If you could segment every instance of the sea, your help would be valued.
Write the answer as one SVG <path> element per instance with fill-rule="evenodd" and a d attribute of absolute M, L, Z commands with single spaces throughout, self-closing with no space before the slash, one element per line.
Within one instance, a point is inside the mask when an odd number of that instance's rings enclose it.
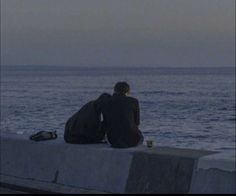
<path fill-rule="evenodd" d="M 141 122 L 140 127 L 145 139 L 153 139 L 155 146 L 162 146 L 197 149 L 210 150 L 222 152 L 235 152 L 235 131 L 236 117 L 235 112 L 236 108 L 235 103 L 235 67 L 217 67 L 213 68 L 207 67 L 203 68 L 165 67 L 154 68 L 150 67 L 88 67 L 66 66 L 19 66 L 1 66 L 1 133 L 27 135 L 35 133 L 39 131 L 57 131 L 59 137 L 63 137 L 65 124 L 69 117 L 79 110 L 86 103 L 97 98 L 104 92 L 112 94 L 115 83 L 119 81 L 125 81 L 129 83 L 131 88 L 130 96 L 138 98 L 140 107 L 140 116 Z"/>

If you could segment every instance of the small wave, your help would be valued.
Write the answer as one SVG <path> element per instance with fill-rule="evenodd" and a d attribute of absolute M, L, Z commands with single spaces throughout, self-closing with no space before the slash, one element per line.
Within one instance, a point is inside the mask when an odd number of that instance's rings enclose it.
<path fill-rule="evenodd" d="M 222 107 L 217 110 L 223 111 L 227 111 L 229 109 L 225 107 Z"/>
<path fill-rule="evenodd" d="M 236 121 L 236 118 L 229 118 L 228 121 Z"/>
<path fill-rule="evenodd" d="M 142 133 L 147 134 L 153 134 L 153 131 L 144 131 L 146 130 L 142 131 Z"/>
<path fill-rule="evenodd" d="M 233 147 L 224 147 L 220 148 L 216 148 L 216 150 L 235 150 L 235 148 Z"/>
<path fill-rule="evenodd" d="M 206 122 L 210 123 L 211 122 L 216 122 L 220 121 L 220 118 L 214 118 L 206 120 Z"/>
<path fill-rule="evenodd" d="M 152 101 L 140 101 L 140 103 L 146 105 L 151 105 L 155 103 Z"/>
<path fill-rule="evenodd" d="M 140 94 L 147 95 L 152 95 L 156 94 L 163 95 L 182 95 L 186 94 L 182 92 L 178 92 L 164 91 L 143 91 L 139 92 Z"/>
<path fill-rule="evenodd" d="M 206 139 L 210 137 L 209 135 L 181 135 L 176 137 L 178 138 L 191 139 Z"/>

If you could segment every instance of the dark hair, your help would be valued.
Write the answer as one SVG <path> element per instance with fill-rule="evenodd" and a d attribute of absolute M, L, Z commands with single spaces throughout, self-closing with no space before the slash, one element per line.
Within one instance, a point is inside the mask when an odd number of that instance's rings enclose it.
<path fill-rule="evenodd" d="M 130 87 L 128 83 L 126 82 L 117 82 L 114 87 L 114 92 L 118 94 L 124 95 L 130 91 Z"/>
<path fill-rule="evenodd" d="M 101 94 L 95 101 L 94 99 L 94 106 L 95 110 L 98 114 L 101 113 L 103 105 L 106 103 L 104 102 L 108 102 L 107 101 L 111 96 L 111 95 L 107 93 L 105 93 Z"/>

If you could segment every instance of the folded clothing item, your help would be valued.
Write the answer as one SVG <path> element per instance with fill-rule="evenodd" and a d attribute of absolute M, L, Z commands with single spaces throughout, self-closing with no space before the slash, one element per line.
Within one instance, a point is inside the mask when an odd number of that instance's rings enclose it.
<path fill-rule="evenodd" d="M 29 137 L 30 140 L 39 141 L 50 140 L 55 139 L 57 138 L 57 134 L 56 131 L 40 131 L 34 134 Z"/>

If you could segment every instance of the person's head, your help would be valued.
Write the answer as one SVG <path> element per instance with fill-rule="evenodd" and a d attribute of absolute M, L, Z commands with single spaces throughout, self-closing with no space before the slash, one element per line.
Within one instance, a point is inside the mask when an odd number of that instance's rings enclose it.
<path fill-rule="evenodd" d="M 114 87 L 114 92 L 117 94 L 121 95 L 125 95 L 129 93 L 130 91 L 130 87 L 128 83 L 126 82 L 117 82 Z"/>
<path fill-rule="evenodd" d="M 105 102 L 109 101 L 108 100 L 111 96 L 111 95 L 107 93 L 103 93 L 95 100 L 94 101 L 94 106 L 97 113 L 100 113 L 102 110 L 102 108 Z"/>

